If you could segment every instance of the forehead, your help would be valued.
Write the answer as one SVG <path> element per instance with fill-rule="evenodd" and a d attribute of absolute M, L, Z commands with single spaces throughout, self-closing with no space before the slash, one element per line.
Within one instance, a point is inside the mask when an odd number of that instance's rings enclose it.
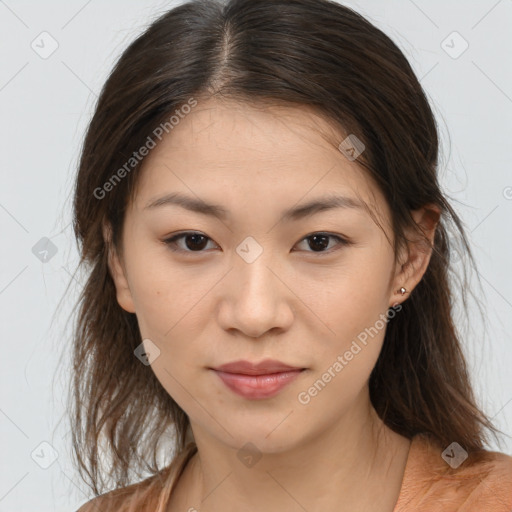
<path fill-rule="evenodd" d="M 241 201 L 245 204 L 266 205 L 272 203 L 290 204 L 327 194 L 338 193 L 360 199 L 380 208 L 387 208 L 378 188 L 363 168 L 339 151 L 338 145 L 347 136 L 309 108 L 269 105 L 259 106 L 210 99 L 201 102 L 165 135 L 144 160 L 136 194 L 136 207 L 142 210 L 147 202 L 159 195 L 180 191 L 220 203 Z"/>

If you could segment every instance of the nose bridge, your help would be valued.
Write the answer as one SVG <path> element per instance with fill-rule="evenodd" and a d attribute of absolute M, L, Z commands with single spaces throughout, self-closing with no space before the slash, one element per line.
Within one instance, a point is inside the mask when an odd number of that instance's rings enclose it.
<path fill-rule="evenodd" d="M 253 236 L 247 236 L 236 248 L 237 258 L 235 259 L 234 270 L 235 277 L 242 285 L 240 288 L 241 294 L 237 297 L 242 301 L 247 300 L 253 310 L 257 308 L 259 300 L 265 300 L 265 304 L 270 308 L 276 298 L 276 277 L 270 269 L 276 264 L 273 261 L 271 250 L 264 242 L 258 242 Z M 257 304 L 250 304 L 254 299 Z"/>
<path fill-rule="evenodd" d="M 292 319 L 292 314 L 287 300 L 286 287 L 276 275 L 279 271 L 270 249 L 266 248 L 253 237 L 247 237 L 236 248 L 236 252 L 230 277 L 232 286 L 229 287 L 230 292 L 224 307 L 224 314 L 222 320 L 226 328 L 236 328 L 250 336 L 256 337 L 268 330 L 276 327 L 285 328 Z"/>

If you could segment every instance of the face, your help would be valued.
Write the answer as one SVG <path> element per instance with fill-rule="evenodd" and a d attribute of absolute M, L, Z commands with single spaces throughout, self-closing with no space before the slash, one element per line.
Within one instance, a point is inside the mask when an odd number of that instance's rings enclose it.
<path fill-rule="evenodd" d="M 341 142 L 345 137 L 335 133 L 324 120 L 303 109 L 275 107 L 260 110 L 246 105 L 210 102 L 200 103 L 146 157 L 135 198 L 125 217 L 122 260 L 115 257 L 113 271 L 119 305 L 137 316 L 145 347 L 154 358 L 150 367 L 169 394 L 189 416 L 194 433 L 202 432 L 235 449 L 250 441 L 266 453 L 282 451 L 320 435 L 367 400 L 367 382 L 383 343 L 388 308 L 401 300 L 396 291 L 402 284 L 394 263 L 390 210 L 383 196 L 359 166 L 321 136 L 328 133 Z M 281 374 L 280 379 L 248 377 L 232 378 L 214 370 L 224 364 L 241 360 L 257 363 L 268 358 L 302 370 Z M 219 207 L 195 211 L 162 198 L 171 194 Z M 309 202 L 324 201 L 335 196 L 345 197 L 336 207 L 303 209 Z M 362 205 L 368 203 L 379 219 L 383 232 Z"/>

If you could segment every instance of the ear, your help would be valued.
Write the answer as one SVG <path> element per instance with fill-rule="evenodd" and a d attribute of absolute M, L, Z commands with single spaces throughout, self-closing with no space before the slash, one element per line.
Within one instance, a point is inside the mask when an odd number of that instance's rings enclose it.
<path fill-rule="evenodd" d="M 404 301 L 421 280 L 427 269 L 431 257 L 435 233 L 441 214 L 440 207 L 430 204 L 416 210 L 410 212 L 421 233 L 419 233 L 413 228 L 408 229 L 405 234 L 408 241 L 407 246 L 402 248 L 400 252 L 394 275 L 390 298 L 390 307 Z M 402 287 L 407 291 L 403 294 L 399 291 Z"/>
<path fill-rule="evenodd" d="M 103 223 L 103 236 L 108 255 L 107 257 L 109 270 L 116 288 L 116 296 L 119 304 L 126 312 L 135 313 L 135 309 L 133 300 L 126 275 L 126 270 L 122 264 L 112 241 L 112 230 L 109 223 Z"/>

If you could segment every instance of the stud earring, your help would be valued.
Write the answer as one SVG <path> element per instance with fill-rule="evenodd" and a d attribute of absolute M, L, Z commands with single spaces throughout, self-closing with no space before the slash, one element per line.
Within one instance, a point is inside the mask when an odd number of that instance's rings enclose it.
<path fill-rule="evenodd" d="M 403 296 L 407 291 L 406 288 L 402 287 L 398 290 Z"/>

